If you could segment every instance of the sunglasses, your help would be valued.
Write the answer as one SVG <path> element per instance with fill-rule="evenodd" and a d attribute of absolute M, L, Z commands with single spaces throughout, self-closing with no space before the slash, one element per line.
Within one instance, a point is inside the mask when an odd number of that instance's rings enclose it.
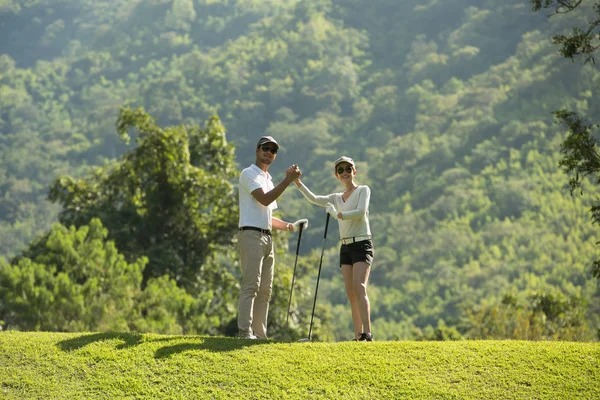
<path fill-rule="evenodd" d="M 265 146 L 267 145 L 263 146 L 262 145 L 261 150 L 264 152 L 271 152 L 273 154 L 277 154 L 278 150 L 279 149 L 275 147 Z"/>
<path fill-rule="evenodd" d="M 346 166 L 348 167 L 338 167 L 337 169 L 337 173 L 340 174 L 345 173 L 343 172 L 351 173 L 353 172 L 353 168 L 350 166 Z"/>

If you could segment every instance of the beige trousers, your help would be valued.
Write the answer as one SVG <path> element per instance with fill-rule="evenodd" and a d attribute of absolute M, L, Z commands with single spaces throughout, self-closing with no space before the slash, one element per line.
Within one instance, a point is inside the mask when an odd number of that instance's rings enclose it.
<path fill-rule="evenodd" d="M 267 339 L 267 322 L 269 302 L 271 297 L 274 272 L 274 256 L 273 245 L 271 236 L 252 230 L 239 231 L 238 240 L 242 276 L 238 312 L 238 327 L 241 334 L 253 334 L 259 338 Z"/>

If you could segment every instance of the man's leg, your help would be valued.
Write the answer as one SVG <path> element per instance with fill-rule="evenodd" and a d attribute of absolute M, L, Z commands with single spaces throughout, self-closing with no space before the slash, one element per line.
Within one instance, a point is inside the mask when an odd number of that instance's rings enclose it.
<path fill-rule="evenodd" d="M 240 255 L 241 271 L 242 275 L 238 311 L 238 324 L 239 334 L 243 336 L 252 335 L 252 317 L 255 300 L 260 284 L 260 271 L 262 264 L 263 254 L 260 243 L 260 233 L 253 231 L 248 230 L 239 232 L 238 239 L 238 244 Z"/>
<path fill-rule="evenodd" d="M 252 326 L 254 333 L 258 338 L 267 339 L 267 325 L 269 302 L 271 297 L 274 274 L 274 254 L 271 236 L 264 235 L 261 239 L 261 246 L 264 252 L 263 255 L 264 256 L 261 270 L 259 274 L 260 278 L 260 285 L 254 303 Z"/>

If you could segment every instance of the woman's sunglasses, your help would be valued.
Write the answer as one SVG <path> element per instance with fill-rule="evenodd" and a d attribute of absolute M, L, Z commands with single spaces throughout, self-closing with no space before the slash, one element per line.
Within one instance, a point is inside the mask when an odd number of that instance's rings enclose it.
<path fill-rule="evenodd" d="M 340 174 L 345 173 L 343 172 L 351 173 L 353 172 L 353 168 L 350 166 L 346 167 L 341 167 L 337 168 L 337 173 Z"/>
<path fill-rule="evenodd" d="M 264 152 L 271 152 L 273 154 L 277 154 L 278 150 L 276 147 L 272 147 L 268 146 L 264 145 L 266 146 L 262 146 L 261 149 Z"/>

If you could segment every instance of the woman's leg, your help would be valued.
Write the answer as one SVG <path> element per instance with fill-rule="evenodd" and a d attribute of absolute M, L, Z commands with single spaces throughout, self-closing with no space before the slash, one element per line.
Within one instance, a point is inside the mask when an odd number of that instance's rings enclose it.
<path fill-rule="evenodd" d="M 341 265 L 342 272 L 344 280 L 346 291 L 351 308 L 352 318 L 355 336 L 355 339 L 358 339 L 360 335 L 363 331 L 363 326 L 360 315 L 359 307 L 355 293 L 354 286 L 353 269 L 352 265 Z"/>
<path fill-rule="evenodd" d="M 371 334 L 370 311 L 370 304 L 367 293 L 367 285 L 370 272 L 370 265 L 365 262 L 358 262 L 353 265 L 352 276 L 353 280 L 352 284 L 360 319 L 362 323 L 362 332 Z"/>

